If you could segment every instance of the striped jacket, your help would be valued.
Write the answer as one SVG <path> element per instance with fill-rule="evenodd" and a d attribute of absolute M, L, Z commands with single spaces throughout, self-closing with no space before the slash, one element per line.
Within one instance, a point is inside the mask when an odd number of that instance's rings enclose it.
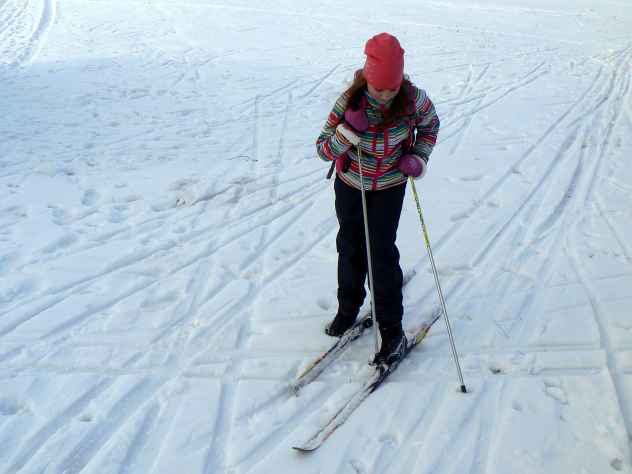
<path fill-rule="evenodd" d="M 385 128 L 380 125 L 384 120 L 380 104 L 365 91 L 366 99 L 366 111 L 369 124 L 367 131 L 357 134 L 361 140 L 359 146 L 361 150 L 365 190 L 379 190 L 402 184 L 407 179 L 398 169 L 398 159 L 405 153 L 410 134 L 416 130 L 415 143 L 408 152 L 418 155 L 427 162 L 437 139 L 440 123 L 433 104 L 424 90 L 412 85 L 410 95 L 415 104 L 415 113 L 409 116 L 403 117 L 397 122 Z M 351 161 L 349 169 L 344 173 L 338 173 L 339 178 L 347 184 L 360 190 L 360 180 L 357 150 L 335 132 L 337 125 L 344 120 L 344 114 L 350 98 L 345 92 L 336 102 L 316 143 L 318 155 L 323 161 L 331 161 L 346 154 Z"/>

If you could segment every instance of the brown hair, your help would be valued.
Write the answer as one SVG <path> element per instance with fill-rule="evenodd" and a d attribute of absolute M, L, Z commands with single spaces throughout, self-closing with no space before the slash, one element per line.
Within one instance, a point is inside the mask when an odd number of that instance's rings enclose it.
<path fill-rule="evenodd" d="M 386 125 L 391 123 L 402 117 L 410 115 L 414 112 L 414 107 L 412 103 L 412 85 L 407 75 L 405 75 L 398 93 L 395 97 L 389 109 L 384 112 L 384 121 L 382 125 Z M 348 103 L 352 110 L 357 110 L 361 106 L 361 102 L 364 91 L 367 87 L 367 82 L 362 69 L 358 69 L 355 73 L 353 82 L 345 92 L 350 98 Z"/>

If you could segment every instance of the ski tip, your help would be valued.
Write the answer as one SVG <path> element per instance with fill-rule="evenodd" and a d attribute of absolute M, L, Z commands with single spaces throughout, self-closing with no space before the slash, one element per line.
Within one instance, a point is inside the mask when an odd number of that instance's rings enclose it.
<path fill-rule="evenodd" d="M 323 439 L 317 436 L 314 436 L 307 440 L 297 440 L 297 444 L 291 447 L 293 450 L 304 453 L 309 453 L 314 451 L 322 445 Z"/>
<path fill-rule="evenodd" d="M 292 446 L 292 449 L 298 452 L 303 453 L 309 453 L 313 452 L 316 448 L 317 447 L 307 446 Z"/>

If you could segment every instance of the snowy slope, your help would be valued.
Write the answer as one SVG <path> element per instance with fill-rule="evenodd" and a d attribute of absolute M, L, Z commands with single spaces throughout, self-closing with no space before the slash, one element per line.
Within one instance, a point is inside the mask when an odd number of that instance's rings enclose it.
<path fill-rule="evenodd" d="M 519 0 L 351 2 L 217 1 L 0 0 L 0 395 L 0 473 L 490 473 L 632 473 L 632 117 L 632 5 L 624 1 Z M 289 449 L 363 380 L 373 340 L 365 338 L 297 398 L 288 397 L 286 385 L 332 341 L 321 330 L 336 309 L 336 257 L 332 183 L 324 179 L 328 167 L 315 157 L 314 142 L 336 97 L 363 61 L 363 42 L 383 30 L 397 35 L 406 51 L 407 73 L 434 99 L 443 125 L 427 176 L 418 185 L 469 391 L 461 395 L 442 322 L 400 368 L 320 450 L 306 457 Z M 405 294 L 407 324 L 427 316 L 438 304 L 412 197 L 407 196 L 398 239 L 404 268 L 417 271 Z"/>

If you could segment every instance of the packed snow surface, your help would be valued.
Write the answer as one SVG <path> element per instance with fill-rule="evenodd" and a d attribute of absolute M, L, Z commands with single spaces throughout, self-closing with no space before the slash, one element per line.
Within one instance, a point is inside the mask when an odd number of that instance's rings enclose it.
<path fill-rule="evenodd" d="M 631 474 L 632 376 L 632 3 L 625 1 L 549 0 L 325 1 L 105 0 L 0 0 L 0 473 L 322 473 Z M 328 166 L 316 157 L 314 142 L 336 98 L 362 64 L 364 41 L 383 30 L 397 35 L 406 51 L 406 73 L 434 100 L 443 125 L 426 177 L 417 184 L 469 394 L 462 395 L 442 320 L 396 372 L 317 452 L 307 455 L 290 450 L 294 442 L 309 435 L 365 378 L 374 339 L 365 336 L 298 397 L 289 396 L 287 385 L 332 342 L 322 330 L 336 310 L 336 230 L 332 183 L 324 179 Z M 438 300 L 412 195 L 408 189 L 398 237 L 404 270 L 415 275 L 405 289 L 405 324 L 410 327 L 436 310 Z"/>

